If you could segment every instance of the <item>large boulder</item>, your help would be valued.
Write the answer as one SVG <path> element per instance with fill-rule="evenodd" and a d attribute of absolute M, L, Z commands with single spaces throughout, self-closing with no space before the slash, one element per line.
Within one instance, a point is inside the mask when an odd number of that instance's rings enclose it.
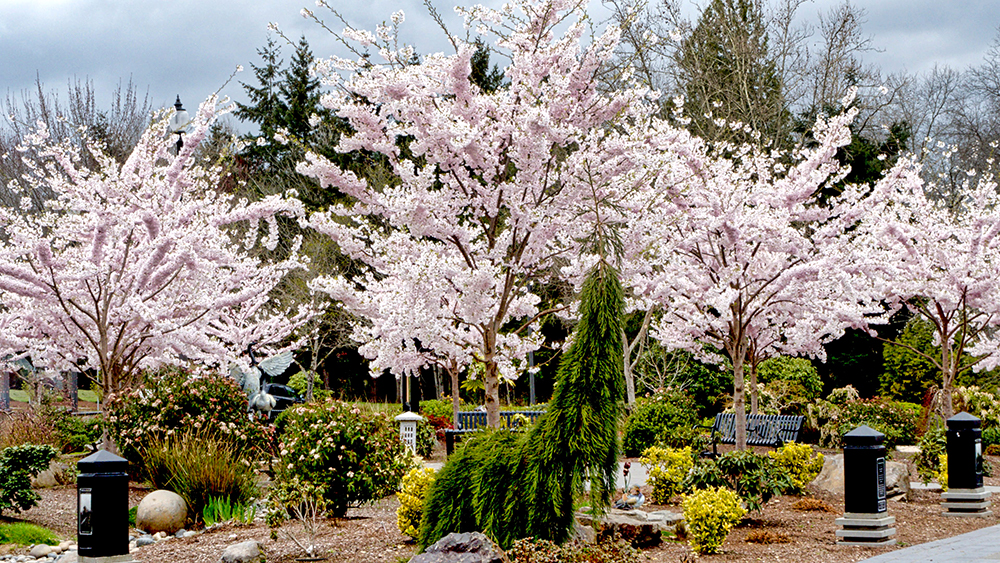
<path fill-rule="evenodd" d="M 46 470 L 41 472 L 30 481 L 33 488 L 49 488 L 64 485 L 75 484 L 76 480 L 75 472 L 71 471 L 70 466 L 64 462 L 53 461 Z"/>
<path fill-rule="evenodd" d="M 844 466 L 844 461 L 843 454 L 830 454 L 824 456 L 824 464 L 822 469 L 815 479 L 812 481 L 812 485 L 822 491 L 835 494 L 843 494 L 845 485 Z"/>
<path fill-rule="evenodd" d="M 595 532 L 595 539 L 599 541 L 617 535 L 637 548 L 645 548 L 655 546 L 662 542 L 662 532 L 666 530 L 673 531 L 683 517 L 679 514 L 668 511 L 646 512 L 638 510 L 625 510 L 611 509 L 608 513 L 596 519 L 585 512 L 577 513 L 576 518 L 578 523 L 583 526 L 591 526 Z"/>
<path fill-rule="evenodd" d="M 158 490 L 147 495 L 139 504 L 136 514 L 136 528 L 151 534 L 162 532 L 172 534 L 184 527 L 187 519 L 188 508 L 184 499 L 172 491 Z"/>
<path fill-rule="evenodd" d="M 266 559 L 262 553 L 257 542 L 252 540 L 247 541 L 232 545 L 225 549 L 220 559 L 221 563 L 263 563 Z"/>
<path fill-rule="evenodd" d="M 505 553 L 485 535 L 479 532 L 469 533 L 451 533 L 430 546 L 422 553 L 411 558 L 409 563 L 510 563 Z"/>
<path fill-rule="evenodd" d="M 905 501 L 909 500 L 910 490 L 910 475 L 908 466 L 904 463 L 892 461 L 886 463 L 886 494 L 888 499 L 892 500 Z"/>

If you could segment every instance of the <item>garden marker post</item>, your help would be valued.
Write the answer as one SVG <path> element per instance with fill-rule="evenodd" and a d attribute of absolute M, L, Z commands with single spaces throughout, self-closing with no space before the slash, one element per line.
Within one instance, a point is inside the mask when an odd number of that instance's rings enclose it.
<path fill-rule="evenodd" d="M 77 467 L 79 472 L 77 480 L 78 498 L 77 510 L 79 563 L 130 563 L 134 561 L 129 554 L 128 490 L 129 476 L 129 461 L 104 450 L 99 451 L 79 461 Z"/>
<path fill-rule="evenodd" d="M 860 546 L 894 546 L 896 529 L 892 527 L 896 517 L 887 515 L 886 488 L 886 451 L 883 434 L 863 424 L 843 436 L 844 450 L 845 514 L 834 522 L 844 528 L 836 530 L 837 545 Z"/>
<path fill-rule="evenodd" d="M 989 499 L 992 494 L 983 487 L 983 462 L 981 438 L 981 420 L 965 411 L 947 419 L 947 428 L 948 490 L 941 495 L 944 500 L 941 504 L 946 510 L 942 515 L 962 517 L 987 517 L 992 516 Z"/>
<path fill-rule="evenodd" d="M 408 411 L 395 417 L 395 420 L 400 423 L 400 439 L 409 447 L 412 452 L 416 452 L 416 426 L 417 422 L 423 420 L 423 417 L 413 412 Z"/>
<path fill-rule="evenodd" d="M 0 411 L 10 411 L 10 384 L 9 373 L 5 370 L 0 370 Z"/>

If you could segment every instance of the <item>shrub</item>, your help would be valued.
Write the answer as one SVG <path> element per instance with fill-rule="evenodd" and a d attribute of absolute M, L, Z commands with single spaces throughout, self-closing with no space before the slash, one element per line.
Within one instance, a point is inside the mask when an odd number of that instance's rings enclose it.
<path fill-rule="evenodd" d="M 996 456 L 1000 455 L 1000 444 L 996 443 L 992 443 L 987 446 L 984 453 L 987 455 Z"/>
<path fill-rule="evenodd" d="M 767 453 L 775 461 L 778 467 L 787 474 L 791 485 L 786 492 L 801 494 L 805 489 L 806 485 L 810 482 L 819 474 L 823 467 L 824 457 L 822 453 L 815 452 L 811 445 L 788 442 L 776 451 Z"/>
<path fill-rule="evenodd" d="M 947 454 L 941 454 L 939 457 L 939 470 L 937 476 L 938 481 L 942 488 L 943 493 L 948 491 L 948 458 Z"/>
<path fill-rule="evenodd" d="M 846 387 L 832 389 L 828 395 L 826 400 L 835 405 L 842 406 L 860 399 L 860 396 L 857 390 L 851 385 L 844 386 Z"/>
<path fill-rule="evenodd" d="M 640 552 L 629 544 L 617 537 L 610 537 L 593 544 L 570 542 L 560 546 L 548 540 L 529 538 L 515 540 L 506 553 L 511 563 L 638 563 L 640 559 Z"/>
<path fill-rule="evenodd" d="M 416 453 L 422 457 L 431 457 L 433 449 L 437 441 L 437 437 L 433 426 L 426 420 L 417 421 L 416 428 Z"/>
<path fill-rule="evenodd" d="M 297 392 L 302 398 L 306 397 L 308 385 L 307 377 L 308 371 L 300 371 L 290 377 L 287 385 Z M 332 391 L 324 389 L 320 386 L 322 381 L 317 373 L 313 372 L 313 400 L 325 400 L 333 396 Z"/>
<path fill-rule="evenodd" d="M 0 524 L 0 544 L 17 544 L 26 546 L 36 544 L 57 545 L 59 541 L 58 537 L 49 529 L 29 523 L 23 522 L 15 522 L 17 523 Z"/>
<path fill-rule="evenodd" d="M 217 523 L 232 522 L 239 524 L 252 524 L 256 516 L 256 507 L 252 504 L 237 503 L 230 502 L 226 497 L 210 497 L 201 512 L 203 522 L 207 527 Z"/>
<path fill-rule="evenodd" d="M 190 516 L 199 517 L 212 498 L 220 498 L 231 504 L 245 504 L 257 495 L 256 478 L 251 453 L 240 450 L 229 438 L 211 430 L 193 429 L 153 442 L 143 453 L 150 481 L 154 488 L 172 490 L 182 497 L 187 504 Z"/>
<path fill-rule="evenodd" d="M 819 396 L 822 389 L 822 381 L 816 369 L 808 359 L 782 356 L 762 361 L 758 368 L 758 382 L 766 384 L 781 381 L 797 384 L 803 393 L 804 399 L 811 400 Z"/>
<path fill-rule="evenodd" d="M 997 443 L 1000 435 L 997 431 L 1000 427 L 1000 401 L 995 394 L 983 390 L 977 386 L 961 386 L 954 390 L 953 399 L 954 409 L 956 413 L 964 411 L 981 419 L 983 431 L 983 443 L 986 444 L 986 430 L 993 430 L 996 437 L 991 443 Z"/>
<path fill-rule="evenodd" d="M 103 421 L 99 416 L 87 420 L 72 415 L 69 411 L 56 407 L 43 407 L 46 417 L 50 420 L 57 433 L 58 447 L 63 453 L 83 452 L 88 445 L 94 444 L 100 440 L 103 432 Z"/>
<path fill-rule="evenodd" d="M 272 540 L 277 540 L 282 533 L 300 547 L 310 559 L 315 555 L 316 546 L 315 540 L 320 528 L 323 514 L 328 510 L 327 490 L 322 485 L 302 480 L 298 475 L 276 482 L 270 491 L 270 502 L 266 520 Z M 301 523 L 301 535 L 282 527 L 290 515 Z"/>
<path fill-rule="evenodd" d="M 433 399 L 420 402 L 420 410 L 422 415 L 426 416 L 430 420 L 430 416 L 446 420 L 448 424 L 453 424 L 453 407 L 449 397 L 444 399 Z M 460 410 L 465 402 L 460 400 Z"/>
<path fill-rule="evenodd" d="M 31 487 L 31 478 L 46 470 L 57 454 L 56 450 L 48 445 L 25 445 L 10 447 L 0 450 L 0 515 L 3 511 L 12 509 L 17 513 L 34 507 L 41 498 Z"/>
<path fill-rule="evenodd" d="M 105 406 L 109 433 L 118 445 L 122 456 L 129 459 L 141 473 L 143 460 L 141 452 L 148 449 L 150 445 L 183 430 L 208 428 L 218 431 L 218 437 L 228 437 L 239 450 L 245 451 L 255 459 L 265 454 L 271 441 L 271 429 L 259 422 L 247 419 L 247 396 L 233 379 L 224 375 L 193 376 L 177 369 L 162 372 L 140 388 L 110 396 Z"/>
<path fill-rule="evenodd" d="M 705 460 L 696 465 L 684 480 L 682 488 L 689 492 L 700 488 L 725 486 L 738 494 L 748 510 L 757 511 L 774 496 L 780 494 L 792 486 L 789 476 L 771 457 L 747 450 L 729 452 L 721 456 L 715 461 Z"/>
<path fill-rule="evenodd" d="M 276 429 L 280 437 L 278 462 L 274 465 L 276 482 L 289 481 L 296 477 L 305 483 L 322 484 L 331 514 L 336 517 L 345 516 L 348 507 L 377 500 L 395 492 L 411 461 L 404 444 L 400 441 L 398 428 L 389 415 L 381 413 L 363 413 L 356 406 L 333 400 L 294 406 L 280 415 L 276 422 Z"/>
<path fill-rule="evenodd" d="M 666 504 L 676 494 L 680 492 L 680 484 L 694 464 L 691 448 L 687 447 L 682 449 L 664 448 L 653 446 L 645 450 L 639 461 L 648 466 L 649 483 L 652 487 L 652 500 L 658 504 Z"/>
<path fill-rule="evenodd" d="M 988 448 L 995 445 L 1000 445 L 1000 426 L 996 426 L 982 429 L 982 433 L 981 438 L 983 447 Z"/>
<path fill-rule="evenodd" d="M 660 444 L 675 447 L 684 447 L 692 444 L 699 433 L 691 428 L 697 423 L 697 410 L 692 398 L 680 391 L 667 389 L 659 391 L 648 398 L 638 400 L 636 407 L 626 423 L 623 441 L 623 448 L 626 456 L 638 456 L 649 447 Z"/>
<path fill-rule="evenodd" d="M 920 450 L 916 455 L 914 461 L 918 473 L 925 484 L 936 478 L 939 470 L 939 461 L 940 455 L 946 453 L 947 440 L 945 427 L 937 424 L 926 431 L 919 444 Z"/>
<path fill-rule="evenodd" d="M 397 510 L 397 526 L 402 533 L 413 538 L 418 537 L 423 510 L 423 506 L 427 491 L 431 483 L 433 483 L 435 470 L 431 468 L 412 468 L 403 478 L 400 492 L 396 494 L 401 506 Z"/>
<path fill-rule="evenodd" d="M 884 434 L 886 448 L 890 449 L 899 444 L 914 444 L 923 408 L 918 404 L 895 401 L 887 401 L 877 398 L 868 400 L 860 400 L 847 403 L 833 416 L 828 424 L 832 427 L 828 435 L 836 441 L 835 447 L 840 447 L 840 437 L 861 425 L 866 425 Z"/>
<path fill-rule="evenodd" d="M 682 503 L 689 543 L 694 551 L 703 554 L 716 553 L 725 540 L 730 530 L 747 514 L 740 502 L 740 496 L 727 488 L 719 487 L 699 490 L 687 496 Z"/>
<path fill-rule="evenodd" d="M 0 449 L 27 444 L 48 444 L 54 446 L 59 446 L 59 434 L 52 421 L 42 416 L 41 409 L 31 408 L 25 410 L 14 410 L 0 417 Z"/>
<path fill-rule="evenodd" d="M 428 422 L 434 430 L 438 440 L 443 440 L 445 437 L 445 430 L 454 428 L 450 417 L 446 418 L 427 413 L 425 416 Z"/>

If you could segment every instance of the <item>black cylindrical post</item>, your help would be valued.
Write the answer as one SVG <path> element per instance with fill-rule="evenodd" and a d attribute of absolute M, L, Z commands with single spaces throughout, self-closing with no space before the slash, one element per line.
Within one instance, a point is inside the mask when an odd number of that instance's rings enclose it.
<path fill-rule="evenodd" d="M 983 486 L 983 461 L 981 439 L 981 420 L 965 411 L 947 419 L 948 482 L 949 489 L 976 489 Z"/>
<path fill-rule="evenodd" d="M 885 483 L 886 469 L 884 435 L 868 426 L 863 425 L 844 435 L 845 513 L 872 514 L 887 512 Z"/>
<path fill-rule="evenodd" d="M 108 557 L 129 555 L 128 490 L 129 477 L 128 472 L 129 462 L 103 449 L 77 462 L 79 472 L 77 480 L 78 498 L 78 543 L 79 555 L 85 557 Z"/>

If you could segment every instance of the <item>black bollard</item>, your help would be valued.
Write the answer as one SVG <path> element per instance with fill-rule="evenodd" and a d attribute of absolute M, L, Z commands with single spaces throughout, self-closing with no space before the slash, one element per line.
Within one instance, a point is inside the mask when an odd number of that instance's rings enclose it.
<path fill-rule="evenodd" d="M 128 496 L 129 488 L 128 461 L 103 449 L 77 462 L 79 472 L 77 480 L 78 498 L 78 548 L 81 561 L 130 563 L 129 549 Z"/>
<path fill-rule="evenodd" d="M 983 486 L 983 462 L 981 438 L 981 420 L 965 411 L 947 419 L 948 491 L 941 494 L 944 500 L 941 505 L 947 510 L 942 514 L 948 516 L 971 517 L 987 517 L 992 515 L 990 508 L 990 494 Z"/>
<path fill-rule="evenodd" d="M 836 523 L 844 528 L 836 531 L 837 545 L 886 546 L 895 544 L 895 528 L 890 527 L 895 521 L 895 517 L 887 515 L 886 490 L 886 453 L 883 434 L 867 426 L 863 425 L 843 435 L 844 450 L 845 512 L 844 517 L 836 519 Z"/>

